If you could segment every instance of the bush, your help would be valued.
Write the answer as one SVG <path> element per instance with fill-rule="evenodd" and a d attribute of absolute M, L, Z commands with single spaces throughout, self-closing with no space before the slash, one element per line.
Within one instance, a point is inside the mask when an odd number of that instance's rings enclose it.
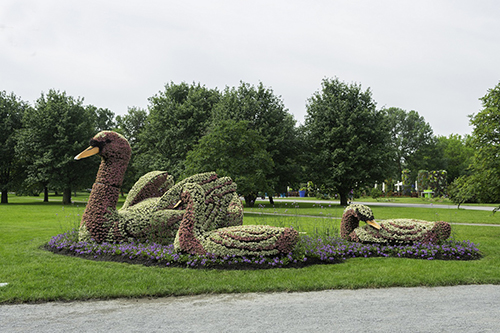
<path fill-rule="evenodd" d="M 373 188 L 371 191 L 371 196 L 373 199 L 377 199 L 383 195 L 382 191 L 377 188 Z"/>

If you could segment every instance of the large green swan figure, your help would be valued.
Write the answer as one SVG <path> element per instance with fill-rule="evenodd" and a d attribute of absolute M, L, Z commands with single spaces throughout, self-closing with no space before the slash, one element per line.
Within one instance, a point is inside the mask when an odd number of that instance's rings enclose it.
<path fill-rule="evenodd" d="M 236 184 L 228 177 L 219 177 L 214 173 L 206 173 L 194 175 L 174 184 L 173 177 L 162 171 L 153 171 L 140 178 L 130 191 L 121 209 L 116 209 L 122 183 L 131 155 L 131 149 L 127 140 L 120 134 L 110 131 L 103 131 L 93 137 L 88 148 L 74 158 L 77 160 L 97 154 L 101 155 L 101 164 L 81 221 L 79 236 L 81 241 L 111 242 L 118 241 L 152 241 L 163 244 L 174 244 L 178 251 L 196 254 L 211 253 L 217 255 L 271 255 L 291 252 L 298 239 L 298 232 L 289 228 L 277 228 L 269 226 L 242 226 L 243 216 L 243 208 L 236 190 Z"/>
<path fill-rule="evenodd" d="M 344 211 L 341 223 L 341 237 L 349 241 L 368 243 L 395 244 L 430 243 L 438 243 L 450 237 L 451 229 L 449 223 L 441 221 L 434 222 L 412 219 L 392 219 L 379 222 L 375 222 L 372 210 L 367 206 L 360 204 L 351 204 Z M 360 221 L 366 222 L 365 225 L 359 226 Z"/>

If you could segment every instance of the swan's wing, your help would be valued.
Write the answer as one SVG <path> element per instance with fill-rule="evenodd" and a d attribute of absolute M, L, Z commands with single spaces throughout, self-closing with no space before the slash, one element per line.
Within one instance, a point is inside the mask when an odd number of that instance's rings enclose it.
<path fill-rule="evenodd" d="M 138 203 L 144 200 L 149 198 L 160 197 L 172 187 L 174 182 L 173 177 L 164 171 L 152 171 L 142 176 L 134 185 L 130 191 L 124 204 L 121 209 L 125 209 Z"/>

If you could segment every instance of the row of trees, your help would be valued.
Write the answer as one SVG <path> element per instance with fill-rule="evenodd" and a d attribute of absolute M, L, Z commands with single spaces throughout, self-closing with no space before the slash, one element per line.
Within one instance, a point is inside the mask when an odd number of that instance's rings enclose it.
<path fill-rule="evenodd" d="M 221 91 L 193 83 L 167 84 L 162 91 L 149 99 L 148 109 L 130 108 L 126 115 L 114 117 L 112 111 L 83 104 L 83 99 L 75 99 L 62 92 L 52 90 L 46 95 L 42 94 L 33 107 L 12 94 L 0 93 L 0 139 L 2 157 L 0 163 L 0 188 L 2 192 L 2 202 L 7 202 L 7 191 L 44 191 L 46 199 L 48 189 L 63 191 L 63 202 L 69 203 L 72 190 L 91 187 L 99 159 L 87 159 L 75 162 L 72 157 L 87 146 L 89 138 L 102 129 L 114 129 L 125 135 L 132 146 L 132 158 L 124 184 L 124 189 L 130 188 L 140 175 L 152 170 L 166 170 L 178 180 L 197 172 L 215 171 L 221 175 L 231 176 L 238 184 L 239 192 L 251 206 L 260 191 L 272 196 L 286 191 L 287 186 L 297 187 L 300 182 L 312 181 L 324 191 L 339 194 L 342 204 L 346 204 L 348 193 L 352 190 L 390 179 L 400 179 L 402 170 L 410 168 L 413 181 L 420 170 L 447 170 L 448 182 L 457 179 L 469 190 L 459 193 L 461 198 L 477 188 L 469 185 L 479 180 L 470 178 L 477 173 L 477 168 L 468 168 L 496 152 L 492 149 L 477 149 L 477 145 L 484 142 L 477 130 L 486 121 L 481 114 L 498 112 L 498 97 L 484 97 L 485 110 L 470 119 L 475 128 L 473 136 L 464 138 L 458 135 L 435 137 L 431 127 L 416 111 L 407 111 L 397 108 L 377 109 L 369 89 L 363 90 L 359 84 L 348 84 L 335 78 L 323 80 L 321 88 L 307 102 L 307 116 L 304 124 L 299 126 L 285 107 L 281 98 L 260 82 L 256 87 L 243 82 L 237 87 L 227 87 Z M 499 199 L 498 190 L 487 197 L 474 195 L 466 198 L 495 201 Z M 498 120 L 493 127 L 483 130 L 489 133 L 499 132 Z M 495 94 L 497 87 L 486 95 Z"/>
<path fill-rule="evenodd" d="M 23 193 L 35 193 L 44 192 L 44 201 L 48 201 L 48 188 L 63 192 L 63 200 L 65 204 L 70 203 L 72 190 L 88 187 L 95 172 L 94 166 L 98 164 L 95 160 L 82 163 L 76 163 L 73 158 L 76 152 L 85 148 L 88 144 L 88 139 L 101 129 L 113 126 L 114 115 L 110 110 L 97 108 L 91 105 L 83 106 L 83 99 L 77 99 L 52 89 L 46 94 L 42 94 L 33 107 L 14 95 L 0 92 L 0 143 L 1 147 L 0 172 L 0 189 L 2 193 L 1 202 L 6 204 L 8 199 L 7 194 L 10 189 Z"/>

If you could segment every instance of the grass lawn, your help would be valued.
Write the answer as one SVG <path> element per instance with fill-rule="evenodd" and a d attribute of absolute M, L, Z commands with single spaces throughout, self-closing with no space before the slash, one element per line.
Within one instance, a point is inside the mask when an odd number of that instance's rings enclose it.
<path fill-rule="evenodd" d="M 61 197 L 51 197 L 51 203 L 41 203 L 41 197 L 21 197 L 9 196 L 9 204 L 0 206 L 0 282 L 9 284 L 0 288 L 0 303 L 35 302 L 64 300 L 106 299 L 120 297 L 151 297 L 213 293 L 290 291 L 306 291 L 343 288 L 375 288 L 399 286 L 437 286 L 467 284 L 500 284 L 500 227 L 454 225 L 452 233 L 456 239 L 467 239 L 479 246 L 484 256 L 481 260 L 469 261 L 458 261 L 422 260 L 395 258 L 362 258 L 350 259 L 341 264 L 311 266 L 298 269 L 289 268 L 258 270 L 227 270 L 150 267 L 112 262 L 100 262 L 53 254 L 40 248 L 52 237 L 78 225 L 83 209 L 78 196 L 74 200 L 77 204 L 61 207 Z M 288 217 L 259 214 L 245 214 L 244 224 L 293 225 L 310 233 L 336 233 L 338 229 L 343 208 L 338 206 L 322 207 L 307 205 L 301 202 Z M 490 212 L 457 210 L 440 210 L 432 208 L 398 208 L 373 206 L 375 218 L 408 217 L 455 222 L 487 223 L 500 225 L 500 212 L 492 216 Z M 327 216 L 327 218 L 299 217 L 298 215 Z M 291 208 L 277 207 L 259 209 L 284 210 Z"/>

